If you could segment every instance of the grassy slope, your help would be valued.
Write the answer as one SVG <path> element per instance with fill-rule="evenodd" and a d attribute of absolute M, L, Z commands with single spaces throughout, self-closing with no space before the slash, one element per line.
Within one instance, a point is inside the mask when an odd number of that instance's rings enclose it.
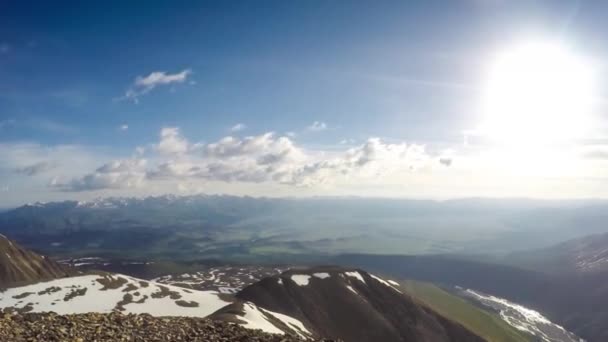
<path fill-rule="evenodd" d="M 524 333 L 510 326 L 496 315 L 487 311 L 481 309 L 463 299 L 453 295 L 430 283 L 407 280 L 400 282 L 405 289 L 413 296 L 444 316 L 463 325 L 470 330 L 473 331 L 487 340 L 492 342 L 521 341 L 527 342 L 532 341 L 531 337 Z"/>

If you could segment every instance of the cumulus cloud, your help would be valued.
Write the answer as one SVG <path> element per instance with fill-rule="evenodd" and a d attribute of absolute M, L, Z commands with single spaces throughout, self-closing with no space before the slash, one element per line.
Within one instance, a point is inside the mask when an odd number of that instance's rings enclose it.
<path fill-rule="evenodd" d="M 163 181 L 184 184 L 192 181 L 213 182 L 268 183 L 298 186 L 310 186 L 333 183 L 352 178 L 359 180 L 366 179 L 374 179 L 393 172 L 411 172 L 423 168 L 433 162 L 437 163 L 437 158 L 429 156 L 422 145 L 399 143 L 390 143 L 378 138 L 370 138 L 363 144 L 339 151 L 309 150 L 295 144 L 291 138 L 270 132 L 258 135 L 242 137 L 227 136 L 210 143 L 190 144 L 177 127 L 166 127 L 161 130 L 159 140 L 151 151 L 157 153 L 150 156 L 152 163 L 138 157 L 110 162 L 99 167 L 93 172 L 66 182 L 55 180 L 50 186 L 65 191 L 83 191 L 105 189 L 131 188 L 140 186 L 147 182 Z"/>
<path fill-rule="evenodd" d="M 124 160 L 116 160 L 103 165 L 98 168 L 93 172 L 85 175 L 79 178 L 75 178 L 67 182 L 63 182 L 58 178 L 52 179 L 49 185 L 62 191 L 74 192 L 107 189 L 116 189 L 133 188 L 141 186 L 145 179 L 145 174 L 146 159 L 126 159 Z"/>
<path fill-rule="evenodd" d="M 119 126 L 119 130 L 123 131 L 127 131 L 129 128 L 130 127 L 126 124 L 123 124 Z"/>
<path fill-rule="evenodd" d="M 310 131 L 316 131 L 314 132 L 326 130 L 328 128 L 326 123 L 324 122 L 318 121 L 314 121 L 311 125 L 306 128 Z"/>
<path fill-rule="evenodd" d="M 148 93 L 159 86 L 183 83 L 187 81 L 189 77 L 192 73 L 191 69 L 186 69 L 179 72 L 172 74 L 162 71 L 155 71 L 146 76 L 137 76 L 134 82 L 124 95 L 123 99 L 131 100 L 138 104 L 139 100 L 139 97 Z"/>
<path fill-rule="evenodd" d="M 302 150 L 295 146 L 288 137 L 277 137 L 272 133 L 266 133 L 261 135 L 238 138 L 229 136 L 212 143 L 200 145 L 188 155 L 183 155 L 178 158 L 173 158 L 162 163 L 155 169 L 148 172 L 149 178 L 176 179 L 192 178 L 216 181 L 237 182 L 263 182 L 275 179 L 279 173 L 287 171 L 293 164 L 303 160 L 304 154 Z"/>
<path fill-rule="evenodd" d="M 245 130 L 248 127 L 244 124 L 242 123 L 238 123 L 236 124 L 230 128 L 230 131 L 233 132 L 237 132 Z"/>
<path fill-rule="evenodd" d="M 182 154 L 188 151 L 189 147 L 189 143 L 180 133 L 179 128 L 175 127 L 166 127 L 161 129 L 160 136 L 160 140 L 156 148 L 161 154 L 166 155 L 175 155 Z"/>
<path fill-rule="evenodd" d="M 50 162 L 46 161 L 41 161 L 43 162 L 38 162 L 33 164 L 22 167 L 16 168 L 15 171 L 16 173 L 31 176 L 37 175 L 45 172 L 51 170 L 57 166 L 55 163 Z"/>
<path fill-rule="evenodd" d="M 395 144 L 385 142 L 378 138 L 370 138 L 362 145 L 349 149 L 344 153 L 335 158 L 325 159 L 304 165 L 296 170 L 291 178 L 291 184 L 309 186 L 332 182 L 340 178 L 351 176 L 365 178 L 375 178 L 390 173 L 415 171 L 428 165 L 430 158 L 422 145 L 401 143 Z"/>

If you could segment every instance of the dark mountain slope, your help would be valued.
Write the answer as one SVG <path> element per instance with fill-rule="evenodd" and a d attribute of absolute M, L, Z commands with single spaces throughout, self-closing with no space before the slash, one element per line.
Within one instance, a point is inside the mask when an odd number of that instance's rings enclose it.
<path fill-rule="evenodd" d="M 217 312 L 214 316 L 225 318 L 236 311 L 234 305 L 250 302 L 266 310 L 290 316 L 300 321 L 315 336 L 342 339 L 348 341 L 483 341 L 483 339 L 459 325 L 420 305 L 409 296 L 390 283 L 360 270 L 331 267 L 321 267 L 312 269 L 287 271 L 279 276 L 266 278 L 240 291 L 236 296 L 241 302 Z"/>
<path fill-rule="evenodd" d="M 0 234 L 0 286 L 3 287 L 20 283 L 33 282 L 67 276 L 68 272 L 64 267 L 49 259 L 21 247 L 4 236 Z"/>
<path fill-rule="evenodd" d="M 414 279 L 472 289 L 503 298 L 540 312 L 553 322 L 562 326 L 571 332 L 589 341 L 608 341 L 608 286 L 608 272 L 566 272 L 562 274 L 546 273 L 509 266 L 464 260 L 442 256 L 399 256 L 359 255 L 346 255 L 330 258 L 332 262 L 353 267 L 359 267 L 372 271 L 390 275 L 399 279 Z"/>
<path fill-rule="evenodd" d="M 520 267 L 558 275 L 562 275 L 566 273 L 608 273 L 608 233 L 597 234 L 571 240 L 546 248 L 509 254 L 504 262 Z"/>

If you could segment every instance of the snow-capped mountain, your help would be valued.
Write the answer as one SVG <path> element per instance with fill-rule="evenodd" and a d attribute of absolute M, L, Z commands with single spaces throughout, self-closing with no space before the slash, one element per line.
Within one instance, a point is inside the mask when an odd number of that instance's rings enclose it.
<path fill-rule="evenodd" d="M 458 324 L 419 304 L 401 290 L 398 283 L 391 280 L 386 280 L 358 269 L 335 267 L 318 267 L 309 269 L 292 269 L 279 275 L 268 277 L 245 288 L 237 293 L 235 302 L 213 314 L 212 317 L 220 320 L 255 322 L 260 316 L 275 315 L 284 315 L 296 321 L 282 319 L 278 326 L 289 326 L 302 336 L 326 337 L 348 341 L 481 341 L 484 340 Z"/>
<path fill-rule="evenodd" d="M 198 283 L 209 288 L 211 281 L 215 285 L 222 283 L 226 270 L 213 269 L 205 274 L 184 274 L 174 277 L 160 277 L 157 281 L 174 282 L 178 286 L 141 279 L 126 275 L 103 272 L 87 272 L 73 271 L 74 275 L 52 273 L 43 278 L 57 278 L 45 280 L 28 278 L 29 283 L 21 286 L 10 286 L 0 294 L 0 307 L 5 313 L 54 312 L 61 314 L 76 314 L 94 312 L 146 313 L 155 316 L 183 316 L 207 318 L 236 323 L 250 329 L 260 329 L 269 333 L 294 335 L 304 339 L 327 337 L 351 341 L 483 341 L 480 337 L 461 326 L 418 304 L 402 291 L 396 282 L 382 279 L 361 270 L 333 267 L 309 269 L 294 269 L 257 281 L 252 278 L 249 286 L 241 287 L 248 279 L 238 279 L 233 291 L 201 290 L 192 285 Z M 33 263 L 17 263 L 10 258 L 1 259 L 3 266 L 12 265 L 12 270 L 20 274 L 32 268 Z M 19 248 L 24 258 L 37 262 L 47 259 Z M 277 272 L 277 269 L 260 269 L 255 272 Z M 61 266 L 49 261 L 49 267 Z M 240 269 L 234 275 L 243 275 Z M 5 244 L 12 245 L 7 239 Z"/>

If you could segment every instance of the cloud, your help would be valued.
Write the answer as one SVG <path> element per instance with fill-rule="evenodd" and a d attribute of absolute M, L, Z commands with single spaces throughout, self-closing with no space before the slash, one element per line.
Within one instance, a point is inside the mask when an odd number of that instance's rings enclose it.
<path fill-rule="evenodd" d="M 139 100 L 139 97 L 148 93 L 157 87 L 166 85 L 184 83 L 192 73 L 191 69 L 185 69 L 180 72 L 170 74 L 163 71 L 155 71 L 146 76 L 138 76 L 130 87 L 126 92 L 122 99 L 126 99 L 131 100 L 138 104 Z"/>
<path fill-rule="evenodd" d="M 44 173 L 58 166 L 54 163 L 46 161 L 41 161 L 43 162 L 38 162 L 30 165 L 14 169 L 16 173 L 25 175 L 29 176 L 33 176 Z"/>
<path fill-rule="evenodd" d="M 161 154 L 166 155 L 173 155 L 182 154 L 188 151 L 189 147 L 189 143 L 186 139 L 182 137 L 177 127 L 165 127 L 161 129 L 160 136 L 160 140 L 156 148 Z"/>
<path fill-rule="evenodd" d="M 75 192 L 106 189 L 116 189 L 133 188 L 141 186 L 145 179 L 145 173 L 146 159 L 126 159 L 124 160 L 116 160 L 103 165 L 95 170 L 93 173 L 87 174 L 79 178 L 73 179 L 67 182 L 63 182 L 58 178 L 53 178 L 48 186 L 67 192 Z"/>
<path fill-rule="evenodd" d="M 229 136 L 212 143 L 199 145 L 196 149 L 191 149 L 191 153 L 164 162 L 155 169 L 149 171 L 148 176 L 153 179 L 184 179 L 189 178 L 213 181 L 236 182 L 250 182 L 257 183 L 281 178 L 281 174 L 289 171 L 293 164 L 302 161 L 305 157 L 303 151 L 294 145 L 288 137 L 276 137 L 274 133 L 270 132 L 261 135 L 238 138 Z"/>
<path fill-rule="evenodd" d="M 451 158 L 448 158 L 444 157 L 439 159 L 439 163 L 447 167 L 451 166 L 451 165 L 453 161 Z"/>
<path fill-rule="evenodd" d="M 248 127 L 244 124 L 242 123 L 238 123 L 236 124 L 230 128 L 230 131 L 233 132 L 237 132 L 245 130 Z"/>
<path fill-rule="evenodd" d="M 335 158 L 324 159 L 305 165 L 294 172 L 290 184 L 296 185 L 307 186 L 334 182 L 338 179 L 347 177 L 366 178 L 376 178 L 393 173 L 409 172 L 421 169 L 428 165 L 431 159 L 425 151 L 424 146 L 420 145 L 401 143 L 395 144 L 387 143 L 378 138 L 370 138 L 363 144 L 352 148 Z"/>
<path fill-rule="evenodd" d="M 129 128 L 130 127 L 126 124 L 123 124 L 119 126 L 119 130 L 123 131 L 127 131 Z"/>
<path fill-rule="evenodd" d="M 64 191 L 85 191 L 105 189 L 126 189 L 139 187 L 149 182 L 172 182 L 182 184 L 189 182 L 264 183 L 287 186 L 310 187 L 321 184 L 330 184 L 350 179 L 363 180 L 375 180 L 392 173 L 410 173 L 437 162 L 437 158 L 428 155 L 422 145 L 399 143 L 389 143 L 378 138 L 371 138 L 361 145 L 341 150 L 309 150 L 297 145 L 288 136 L 279 136 L 272 132 L 252 136 L 240 137 L 227 136 L 210 143 L 190 144 L 177 127 L 165 127 L 160 130 L 159 141 L 154 145 L 148 160 L 140 159 L 140 153 L 129 159 L 119 159 L 98 167 L 95 171 L 67 181 L 55 179 L 51 182 L 51 187 Z"/>
<path fill-rule="evenodd" d="M 311 125 L 307 127 L 307 130 L 316 132 L 325 130 L 328 128 L 326 122 L 314 121 Z"/>

